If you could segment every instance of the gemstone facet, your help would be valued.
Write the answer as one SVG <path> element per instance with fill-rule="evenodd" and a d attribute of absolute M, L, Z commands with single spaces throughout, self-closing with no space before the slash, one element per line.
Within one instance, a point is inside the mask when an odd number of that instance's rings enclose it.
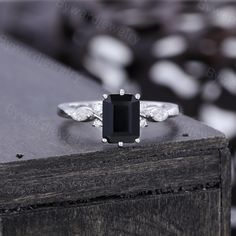
<path fill-rule="evenodd" d="M 108 143 L 117 143 L 121 142 L 126 143 L 131 143 L 135 142 L 135 139 L 139 138 L 140 134 L 140 101 L 133 96 L 135 95 L 127 94 L 122 95 L 118 94 L 112 94 L 107 97 L 103 102 L 103 138 L 107 139 Z"/>
<path fill-rule="evenodd" d="M 79 107 L 74 111 L 71 112 L 70 115 L 74 120 L 79 121 L 85 121 L 93 117 L 93 111 L 87 107 L 83 106 Z"/>

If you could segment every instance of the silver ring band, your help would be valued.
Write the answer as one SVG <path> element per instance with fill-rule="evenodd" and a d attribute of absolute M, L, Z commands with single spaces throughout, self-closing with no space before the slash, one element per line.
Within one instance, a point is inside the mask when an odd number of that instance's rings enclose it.
<path fill-rule="evenodd" d="M 65 118 L 72 119 L 76 121 L 80 121 L 83 122 L 95 120 L 95 126 L 101 126 L 102 118 L 102 101 L 82 101 L 84 102 L 79 102 L 63 103 L 58 105 L 58 115 Z M 177 104 L 171 103 L 151 101 L 140 101 L 140 126 L 145 127 L 147 123 L 141 124 L 141 122 L 147 119 L 153 121 L 157 122 L 166 120 L 169 117 L 175 116 L 179 114 L 179 108 Z"/>

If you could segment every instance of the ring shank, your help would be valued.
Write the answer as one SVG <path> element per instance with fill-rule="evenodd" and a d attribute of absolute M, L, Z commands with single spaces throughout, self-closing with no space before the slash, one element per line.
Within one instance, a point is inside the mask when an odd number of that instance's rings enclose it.
<path fill-rule="evenodd" d="M 79 102 L 63 103 L 58 105 L 58 107 L 57 114 L 62 117 L 70 119 L 73 119 L 69 114 L 74 111 L 80 107 L 87 107 L 93 109 L 95 108 L 93 107 L 100 107 L 100 108 L 102 114 L 102 101 L 82 101 L 84 102 Z M 168 113 L 168 117 L 173 116 L 175 116 L 179 114 L 179 108 L 177 104 L 164 102 L 152 101 L 140 101 L 140 114 L 142 114 L 146 109 L 151 107 L 155 107 L 166 110 Z"/>

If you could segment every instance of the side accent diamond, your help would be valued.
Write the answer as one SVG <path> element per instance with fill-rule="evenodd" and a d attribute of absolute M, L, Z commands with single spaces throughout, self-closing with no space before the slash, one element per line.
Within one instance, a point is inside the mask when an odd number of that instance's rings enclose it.
<path fill-rule="evenodd" d="M 83 106 L 85 107 L 79 107 L 74 111 L 68 114 L 75 120 L 78 121 L 85 121 L 93 117 L 93 112 L 90 108 Z"/>
<path fill-rule="evenodd" d="M 102 127 L 102 121 L 98 119 L 95 119 L 93 123 L 93 126 L 96 127 Z"/>
<path fill-rule="evenodd" d="M 154 121 L 156 121 L 160 122 L 166 120 L 168 117 L 168 111 L 162 108 L 163 109 L 157 109 L 159 108 L 156 109 L 155 108 L 152 112 L 151 116 Z"/>

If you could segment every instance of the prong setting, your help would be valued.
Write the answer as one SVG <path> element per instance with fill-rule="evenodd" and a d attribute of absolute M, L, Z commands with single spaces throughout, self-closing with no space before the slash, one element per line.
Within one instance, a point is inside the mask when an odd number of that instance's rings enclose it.
<path fill-rule="evenodd" d="M 123 145 L 123 142 L 118 142 L 118 147 L 123 147 L 124 143 Z"/>
<path fill-rule="evenodd" d="M 103 98 L 106 99 L 108 98 L 108 95 L 107 94 L 103 94 Z"/>
<path fill-rule="evenodd" d="M 141 96 L 138 92 L 135 96 L 136 99 L 139 100 Z"/>
<path fill-rule="evenodd" d="M 105 143 L 107 143 L 107 139 L 106 138 L 102 138 L 102 142 Z"/>
<path fill-rule="evenodd" d="M 124 89 L 120 89 L 120 94 L 122 97 L 125 93 L 125 90 Z"/>
<path fill-rule="evenodd" d="M 135 140 L 136 143 L 140 143 L 140 138 L 138 138 L 136 139 Z"/>

